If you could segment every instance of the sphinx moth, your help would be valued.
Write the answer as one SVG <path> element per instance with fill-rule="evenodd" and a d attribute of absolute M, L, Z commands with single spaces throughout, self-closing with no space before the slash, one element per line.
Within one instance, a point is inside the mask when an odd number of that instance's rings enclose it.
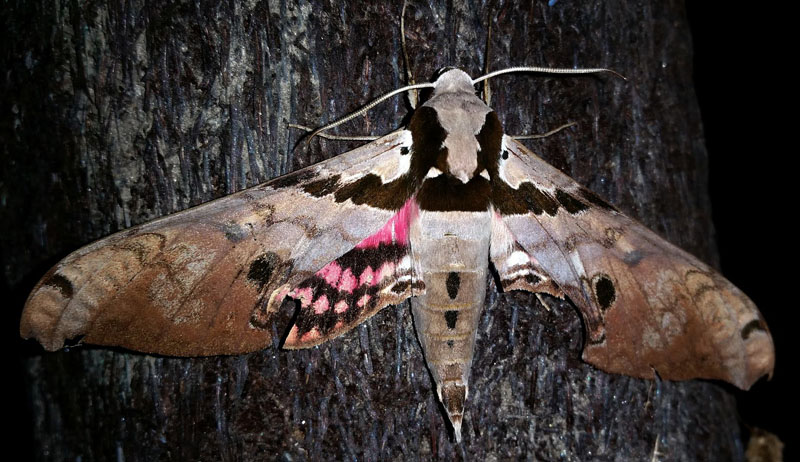
<path fill-rule="evenodd" d="M 60 349 L 66 340 L 83 335 L 84 342 L 175 356 L 237 354 L 265 348 L 271 343 L 273 320 L 285 298 L 299 300 L 299 311 L 284 343 L 285 348 L 308 348 L 343 334 L 385 307 L 409 299 L 418 336 L 439 396 L 459 440 L 477 328 L 491 270 L 504 290 L 525 290 L 569 299 L 580 309 L 588 334 L 582 358 L 604 371 L 646 378 L 684 379 L 703 378 L 724 380 L 744 389 L 774 368 L 772 336 L 757 308 L 742 292 L 699 260 L 668 243 L 532 153 L 519 142 L 505 135 L 498 117 L 474 92 L 474 79 L 454 68 L 443 73 L 433 84 L 433 95 L 415 111 L 407 127 L 339 156 L 229 196 L 120 232 L 75 251 L 50 270 L 35 287 L 25 305 L 20 328 L 22 337 L 35 338 L 48 350 Z"/>

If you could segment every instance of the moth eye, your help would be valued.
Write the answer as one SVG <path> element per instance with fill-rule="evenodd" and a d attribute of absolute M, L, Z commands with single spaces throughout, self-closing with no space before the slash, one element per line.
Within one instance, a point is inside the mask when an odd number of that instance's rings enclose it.
<path fill-rule="evenodd" d="M 508 158 L 509 156 L 507 150 L 503 150 L 502 155 L 501 155 L 503 160 L 509 159 Z"/>
<path fill-rule="evenodd" d="M 406 155 L 410 152 L 409 148 L 404 146 L 405 147 L 402 147 L 400 151 L 401 155 Z"/>
<path fill-rule="evenodd" d="M 612 306 L 616 298 L 616 293 L 614 284 L 608 276 L 604 274 L 598 274 L 593 277 L 592 284 L 597 302 L 603 310 L 605 310 Z"/>

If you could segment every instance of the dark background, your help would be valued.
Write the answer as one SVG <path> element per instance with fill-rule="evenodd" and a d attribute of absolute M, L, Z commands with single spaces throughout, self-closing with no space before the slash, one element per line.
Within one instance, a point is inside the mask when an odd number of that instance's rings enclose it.
<path fill-rule="evenodd" d="M 790 290 L 797 285 L 793 260 L 797 254 L 794 225 L 796 193 L 790 173 L 795 170 L 797 148 L 787 140 L 795 129 L 794 94 L 790 95 L 788 81 L 792 77 L 782 69 L 787 57 L 782 56 L 790 29 L 784 26 L 780 11 L 768 8 L 738 7 L 728 4 L 722 9 L 714 2 L 688 2 L 687 8 L 694 44 L 695 87 L 701 109 L 709 158 L 710 190 L 714 223 L 723 274 L 752 298 L 766 318 L 775 341 L 776 365 L 772 382 L 760 381 L 748 392 L 736 393 L 743 422 L 776 433 L 785 444 L 785 460 L 797 460 L 796 421 L 797 397 L 792 377 L 796 347 L 794 343 L 797 307 Z"/>
<path fill-rule="evenodd" d="M 739 8 L 731 4 L 719 9 L 708 2 L 687 2 L 695 49 L 695 84 L 701 108 L 710 163 L 710 191 L 722 272 L 753 299 L 765 315 L 776 343 L 777 359 L 775 376 L 771 382 L 760 381 L 750 392 L 737 392 L 743 425 L 752 425 L 776 433 L 786 445 L 785 460 L 794 460 L 798 454 L 792 442 L 796 417 L 789 411 L 796 407 L 796 396 L 790 389 L 790 374 L 795 348 L 790 344 L 796 309 L 791 292 L 786 289 L 795 286 L 792 259 L 796 255 L 793 226 L 794 197 L 790 173 L 797 149 L 787 142 L 793 117 L 784 115 L 782 110 L 793 111 L 795 102 L 789 100 L 789 70 L 783 65 L 792 62 L 794 56 L 782 53 L 790 31 L 781 25 L 781 12 L 775 8 L 757 8 L 753 2 Z M 30 409 L 26 408 L 25 392 L 15 366 L 5 383 L 12 388 L 5 393 L 9 411 L 5 419 L 12 428 L 5 433 L 13 445 L 30 446 Z M 0 286 L 0 296 L 7 305 L 3 322 L 3 332 L 10 341 L 12 357 L 17 358 L 21 349 L 31 351 L 39 347 L 19 341 L 16 335 L 20 308 L 34 280 L 21 283 L 13 292 L 7 286 Z"/>

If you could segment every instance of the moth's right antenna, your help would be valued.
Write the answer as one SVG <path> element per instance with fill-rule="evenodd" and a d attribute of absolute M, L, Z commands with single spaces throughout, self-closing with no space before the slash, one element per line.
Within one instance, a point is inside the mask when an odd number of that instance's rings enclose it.
<path fill-rule="evenodd" d="M 333 128 L 354 118 L 364 114 L 383 101 L 397 94 L 404 92 L 409 91 L 409 103 L 412 109 L 416 109 L 417 99 L 417 94 L 415 90 L 425 88 L 432 88 L 434 83 L 429 83 L 415 84 L 414 78 L 406 47 L 405 32 L 405 12 L 409 2 L 406 0 L 403 4 L 400 23 L 401 33 L 401 46 L 403 55 L 406 74 L 409 85 L 395 90 L 380 97 L 358 110 L 348 115 L 315 130 L 308 127 L 296 124 L 289 124 L 290 127 L 302 129 L 312 133 L 306 138 L 306 146 L 316 136 L 320 136 L 327 139 L 338 140 L 361 140 L 365 141 L 374 140 L 378 138 L 373 136 L 341 136 L 322 134 L 326 130 Z"/>
<path fill-rule="evenodd" d="M 392 91 L 379 97 L 360 109 L 348 115 L 326 125 L 317 129 L 310 134 L 306 142 L 308 144 L 315 136 L 324 131 L 337 126 L 359 116 L 364 114 L 374 107 L 387 99 L 400 93 L 412 90 L 434 87 L 434 83 L 429 82 L 406 86 Z"/>
<path fill-rule="evenodd" d="M 484 73 L 489 73 L 490 61 L 490 51 L 492 32 L 491 10 L 491 6 L 489 6 L 489 11 L 487 23 L 487 34 L 486 45 L 485 58 Z M 483 90 L 483 97 L 484 101 L 487 106 L 491 106 L 491 94 L 490 85 L 488 79 L 484 81 Z"/>
<path fill-rule="evenodd" d="M 410 62 L 407 51 L 405 33 L 405 20 L 404 22 L 406 8 L 408 5 L 408 1 L 406 0 L 403 4 L 400 23 L 401 35 L 401 46 L 403 55 L 406 74 L 408 84 L 412 86 L 415 82 Z M 411 109 L 416 109 L 416 107 L 418 100 L 416 91 L 411 91 L 408 96 L 409 102 Z"/>

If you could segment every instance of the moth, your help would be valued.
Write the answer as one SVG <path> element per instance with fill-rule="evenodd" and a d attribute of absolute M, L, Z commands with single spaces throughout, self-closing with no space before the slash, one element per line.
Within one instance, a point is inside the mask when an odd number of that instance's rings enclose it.
<path fill-rule="evenodd" d="M 275 315 L 286 297 L 300 301 L 297 316 L 283 344 L 287 348 L 307 348 L 335 338 L 373 316 L 379 309 L 409 299 L 422 351 L 458 441 L 466 401 L 477 326 L 483 308 L 488 276 L 493 272 L 503 290 L 523 290 L 571 300 L 581 312 L 587 331 L 583 360 L 603 370 L 637 377 L 679 380 L 695 378 L 720 379 L 745 389 L 774 368 L 774 351 L 769 329 L 755 305 L 737 288 L 702 262 L 656 235 L 532 153 L 518 141 L 504 134 L 498 115 L 474 93 L 475 80 L 461 70 L 451 68 L 435 79 L 431 97 L 414 112 L 407 127 L 339 156 L 229 196 L 109 236 L 72 253 L 50 270 L 34 288 L 21 315 L 21 336 L 38 340 L 50 352 L 79 335 L 87 343 L 118 346 L 150 353 L 181 356 L 224 355 L 254 351 L 270 346 Z"/>

